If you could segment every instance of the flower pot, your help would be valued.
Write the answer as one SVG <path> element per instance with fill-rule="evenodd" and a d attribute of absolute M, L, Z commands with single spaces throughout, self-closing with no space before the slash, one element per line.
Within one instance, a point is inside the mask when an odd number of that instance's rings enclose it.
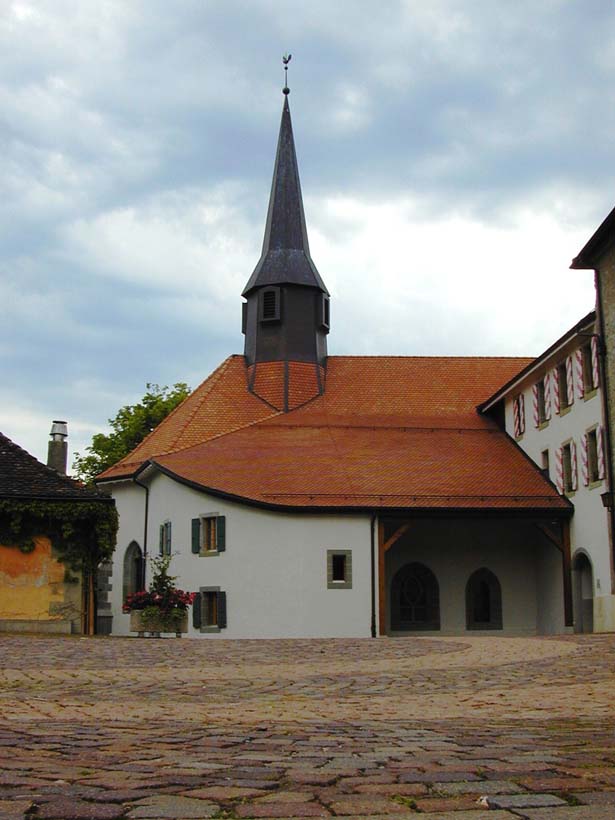
<path fill-rule="evenodd" d="M 148 615 L 144 615 L 144 610 L 134 610 L 130 612 L 130 631 L 138 633 L 138 637 L 144 637 L 146 632 L 149 632 L 151 636 L 159 637 L 161 633 L 175 633 L 176 637 L 180 638 L 182 633 L 187 633 L 188 629 L 188 612 L 178 612 L 174 617 L 170 618 L 162 615 L 158 618 Z"/>

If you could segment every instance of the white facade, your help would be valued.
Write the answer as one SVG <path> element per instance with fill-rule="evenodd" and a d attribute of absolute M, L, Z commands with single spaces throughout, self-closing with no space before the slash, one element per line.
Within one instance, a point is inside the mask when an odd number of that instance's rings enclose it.
<path fill-rule="evenodd" d="M 434 575 L 439 589 L 439 634 L 477 634 L 477 626 L 469 627 L 467 620 L 466 586 L 472 574 L 485 569 L 494 574 L 501 588 L 502 623 L 498 634 L 556 634 L 565 631 L 561 555 L 530 522 L 517 519 L 503 520 L 426 518 L 413 521 L 408 532 L 385 553 L 384 587 L 379 586 L 377 555 L 372 573 L 372 550 L 378 552 L 371 535 L 378 530 L 369 514 L 284 513 L 228 501 L 188 487 L 151 468 L 139 479 L 149 487 L 147 550 L 150 557 L 159 555 L 159 530 L 170 522 L 172 563 L 170 569 L 178 587 L 191 592 L 219 591 L 225 593 L 226 617 L 224 628 L 194 625 L 190 617 L 188 636 L 208 638 L 247 638 L 370 637 L 373 616 L 379 618 L 379 589 L 385 589 L 386 613 L 384 625 L 385 634 L 403 634 L 403 629 L 391 624 L 391 611 L 395 606 L 393 580 L 398 570 L 415 562 L 427 567 Z M 146 491 L 129 480 L 115 482 L 112 487 L 121 521 L 113 564 L 111 597 L 114 635 L 130 635 L 129 615 L 121 612 L 126 591 L 127 561 L 136 544 L 143 548 Z M 225 550 L 192 551 L 193 521 L 222 517 L 225 522 Z M 331 580 L 330 554 L 346 555 L 345 583 Z M 151 579 L 151 564 L 146 573 L 146 587 Z"/>
<path fill-rule="evenodd" d="M 603 447 L 602 397 L 597 373 L 591 374 L 591 341 L 595 325 L 591 322 L 561 340 L 560 344 L 535 362 L 517 382 L 510 386 L 505 397 L 505 429 L 540 468 L 544 468 L 552 482 L 567 496 L 575 507 L 570 530 L 573 576 L 573 605 L 576 631 L 611 631 L 615 629 L 615 598 L 612 594 L 612 565 L 608 533 L 608 511 L 602 504 L 601 496 L 606 490 Z M 565 397 L 557 394 L 564 392 L 570 378 L 572 382 Z M 593 460 L 589 451 L 595 444 L 598 448 Z M 540 382 L 544 393 L 544 402 L 538 390 Z M 585 358 L 581 355 L 582 347 L 587 347 Z M 567 368 L 567 379 L 561 372 Z"/>
<path fill-rule="evenodd" d="M 196 629 L 190 620 L 189 633 L 190 637 L 235 638 L 369 637 L 371 627 L 371 544 L 369 515 L 304 515 L 266 511 L 228 501 L 199 492 L 158 473 L 149 478 L 148 553 L 155 556 L 159 551 L 159 526 L 171 520 L 171 574 L 177 577 L 177 587 L 192 592 L 212 587 L 226 592 L 227 626 L 219 630 Z M 143 546 L 145 490 L 128 481 L 112 485 L 120 520 L 112 580 L 113 635 L 129 635 L 129 616 L 121 612 L 123 600 L 123 554 L 133 541 Z M 226 516 L 226 549 L 222 552 L 197 555 L 191 552 L 191 521 L 199 516 Z M 350 584 L 329 584 L 327 577 L 329 551 L 352 553 Z M 152 575 L 148 569 L 146 585 Z"/>

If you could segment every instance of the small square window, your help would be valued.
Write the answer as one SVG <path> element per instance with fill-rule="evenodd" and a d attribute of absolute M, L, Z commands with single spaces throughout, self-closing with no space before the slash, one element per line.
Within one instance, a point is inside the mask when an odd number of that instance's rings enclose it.
<path fill-rule="evenodd" d="M 343 589 L 348 589 L 352 588 L 352 550 L 327 550 L 327 585 L 328 589 L 340 588 Z"/>

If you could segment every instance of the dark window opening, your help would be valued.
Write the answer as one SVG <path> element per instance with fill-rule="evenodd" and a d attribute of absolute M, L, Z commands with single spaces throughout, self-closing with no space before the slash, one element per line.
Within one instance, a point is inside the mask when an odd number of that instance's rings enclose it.
<path fill-rule="evenodd" d="M 498 578 L 489 570 L 482 568 L 473 573 L 466 586 L 466 624 L 468 630 L 491 629 L 502 629 L 502 611 L 501 588 Z"/>
<path fill-rule="evenodd" d="M 332 580 L 334 581 L 342 582 L 346 580 L 346 556 L 342 554 L 336 554 L 332 556 Z"/>
<path fill-rule="evenodd" d="M 593 483 L 600 480 L 600 470 L 598 452 L 598 442 L 596 429 L 587 432 L 587 445 L 588 467 L 588 473 L 589 481 Z"/>
<path fill-rule="evenodd" d="M 218 596 L 217 592 L 203 592 L 203 626 L 218 626 Z"/>
<path fill-rule="evenodd" d="M 549 449 L 544 449 L 541 454 L 541 464 L 542 462 L 541 470 L 543 474 L 548 479 L 550 474 L 549 453 Z"/>
<path fill-rule="evenodd" d="M 568 373 L 566 363 L 564 362 L 557 366 L 557 374 L 559 391 L 559 400 L 560 408 L 564 409 L 570 406 L 569 399 Z"/>
<path fill-rule="evenodd" d="M 541 379 L 538 383 L 538 413 L 539 423 L 543 423 L 547 420 L 546 409 L 545 381 L 546 380 Z"/>
<path fill-rule="evenodd" d="M 330 298 L 324 295 L 322 297 L 322 310 L 321 323 L 324 328 L 329 329 L 330 325 Z"/>
<path fill-rule="evenodd" d="M 564 482 L 564 491 L 568 493 L 574 491 L 573 467 L 571 445 L 567 444 L 562 447 L 563 474 Z"/>
<path fill-rule="evenodd" d="M 594 371 L 592 357 L 592 350 L 591 343 L 586 343 L 582 348 L 583 373 L 584 391 L 586 393 L 590 392 L 596 388 L 597 386 L 594 381 Z"/>
<path fill-rule="evenodd" d="M 261 321 L 276 321 L 280 319 L 280 288 L 268 288 L 262 291 L 260 303 L 260 314 Z"/>

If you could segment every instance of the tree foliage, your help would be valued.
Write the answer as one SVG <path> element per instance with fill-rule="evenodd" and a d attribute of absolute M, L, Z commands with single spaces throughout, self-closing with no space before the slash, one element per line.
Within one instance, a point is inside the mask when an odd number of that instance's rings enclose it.
<path fill-rule="evenodd" d="M 175 383 L 172 388 L 147 382 L 145 395 L 139 403 L 122 407 L 113 419 L 108 419 L 113 432 L 106 434 L 100 433 L 93 436 L 92 444 L 86 448 L 85 455 L 75 454 L 73 468 L 76 472 L 77 477 L 87 483 L 92 483 L 96 476 L 114 464 L 130 452 L 177 406 L 189 395 L 190 389 L 186 383 Z"/>

